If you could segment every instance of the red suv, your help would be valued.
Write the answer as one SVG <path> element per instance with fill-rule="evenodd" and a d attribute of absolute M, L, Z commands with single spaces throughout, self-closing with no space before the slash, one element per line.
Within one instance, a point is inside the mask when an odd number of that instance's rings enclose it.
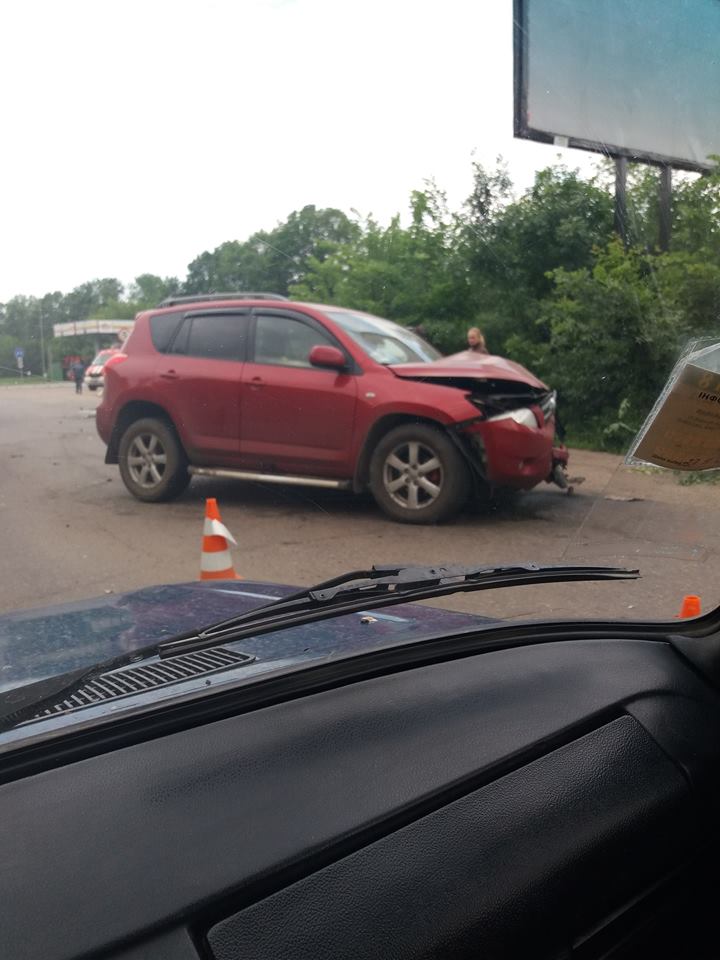
<path fill-rule="evenodd" d="M 167 299 L 156 309 L 139 314 L 124 348 L 105 364 L 105 394 L 97 412 L 97 429 L 107 446 L 106 463 L 118 463 L 125 486 L 141 501 L 162 501 L 178 496 L 194 474 L 372 492 L 379 506 L 394 519 L 414 523 L 436 522 L 459 510 L 471 494 L 488 496 L 496 488 L 530 489 L 544 480 L 563 485 L 567 450 L 555 444 L 555 394 L 523 367 L 499 357 L 466 353 L 444 358 L 411 330 L 361 311 L 289 301 L 267 294 L 225 294 Z"/>

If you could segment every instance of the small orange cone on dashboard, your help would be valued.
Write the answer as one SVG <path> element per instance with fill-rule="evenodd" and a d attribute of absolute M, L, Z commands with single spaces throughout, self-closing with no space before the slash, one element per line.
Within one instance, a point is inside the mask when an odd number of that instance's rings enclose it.
<path fill-rule="evenodd" d="M 236 540 L 221 520 L 216 498 L 206 498 L 206 505 L 199 579 L 203 580 L 226 579 L 243 579 L 235 572 L 228 541 L 236 545 Z"/>
<path fill-rule="evenodd" d="M 695 617 L 701 615 L 701 601 L 699 596 L 693 595 L 686 595 L 683 599 L 680 613 L 678 614 L 678 618 L 682 619 Z"/>

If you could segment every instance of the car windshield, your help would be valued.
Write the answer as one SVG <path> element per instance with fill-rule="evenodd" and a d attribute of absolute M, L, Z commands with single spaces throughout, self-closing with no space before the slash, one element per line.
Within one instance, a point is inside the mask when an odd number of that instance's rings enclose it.
<path fill-rule="evenodd" d="M 372 359 L 382 364 L 429 362 L 439 359 L 442 355 L 428 343 L 416 332 L 391 321 L 367 314 L 342 310 L 325 311 Z"/>
<path fill-rule="evenodd" d="M 640 580 L 537 584 L 362 612 L 261 637 L 228 657 L 243 677 L 504 619 L 667 619 L 719 605 L 720 486 L 720 1 L 538 0 L 332 3 L 328 0 L 154 0 L 30 0 L 0 9 L 3 155 L 0 312 L 0 692 L 118 657 L 345 573 L 385 564 L 608 564 L 640 569 Z"/>

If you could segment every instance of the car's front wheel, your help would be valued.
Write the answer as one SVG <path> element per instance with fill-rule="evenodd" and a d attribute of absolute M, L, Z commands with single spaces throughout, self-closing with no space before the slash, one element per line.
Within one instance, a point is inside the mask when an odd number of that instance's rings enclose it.
<path fill-rule="evenodd" d="M 439 429 L 426 424 L 404 424 L 389 431 L 380 441 L 372 457 L 370 467 L 370 487 L 376 501 L 386 514 L 398 521 L 418 524 L 435 523 L 448 518 L 462 508 L 470 494 L 471 480 L 467 464 L 451 440 Z"/>
<path fill-rule="evenodd" d="M 153 418 L 144 418 L 131 424 L 122 436 L 119 447 L 119 467 L 121 476 L 126 487 L 137 499 L 148 502 L 156 502 L 174 499 L 186 488 L 190 480 L 186 457 L 172 427 L 164 421 Z"/>

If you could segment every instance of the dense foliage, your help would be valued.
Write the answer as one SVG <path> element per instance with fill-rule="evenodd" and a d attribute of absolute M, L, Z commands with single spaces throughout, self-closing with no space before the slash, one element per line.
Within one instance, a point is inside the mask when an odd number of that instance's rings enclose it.
<path fill-rule="evenodd" d="M 305 206 L 272 229 L 201 253 L 189 266 L 185 281 L 144 274 L 126 289 L 115 279 L 94 280 L 66 294 L 14 298 L 0 308 L 0 374 L 12 372 L 14 346 L 24 346 L 27 368 L 40 370 L 40 332 L 47 341 L 53 323 L 88 318 L 128 318 L 172 292 L 198 293 L 225 290 L 267 290 L 305 300 L 353 306 L 418 327 L 444 352 L 462 350 L 466 328 L 476 324 L 484 330 L 491 351 L 521 361 L 558 389 L 571 439 L 616 444 L 639 424 L 665 380 L 676 355 L 689 336 L 715 334 L 720 303 L 720 174 L 703 177 L 675 176 L 670 253 L 656 250 L 658 231 L 657 172 L 641 165 L 631 169 L 628 196 L 630 242 L 625 249 L 613 234 L 612 169 L 602 165 L 590 181 L 559 164 L 539 172 L 532 187 L 517 197 L 501 161 L 492 172 L 474 165 L 472 193 L 460 210 L 450 210 L 444 193 L 433 181 L 411 194 L 407 222 L 397 216 L 387 225 L 334 210 Z"/>

